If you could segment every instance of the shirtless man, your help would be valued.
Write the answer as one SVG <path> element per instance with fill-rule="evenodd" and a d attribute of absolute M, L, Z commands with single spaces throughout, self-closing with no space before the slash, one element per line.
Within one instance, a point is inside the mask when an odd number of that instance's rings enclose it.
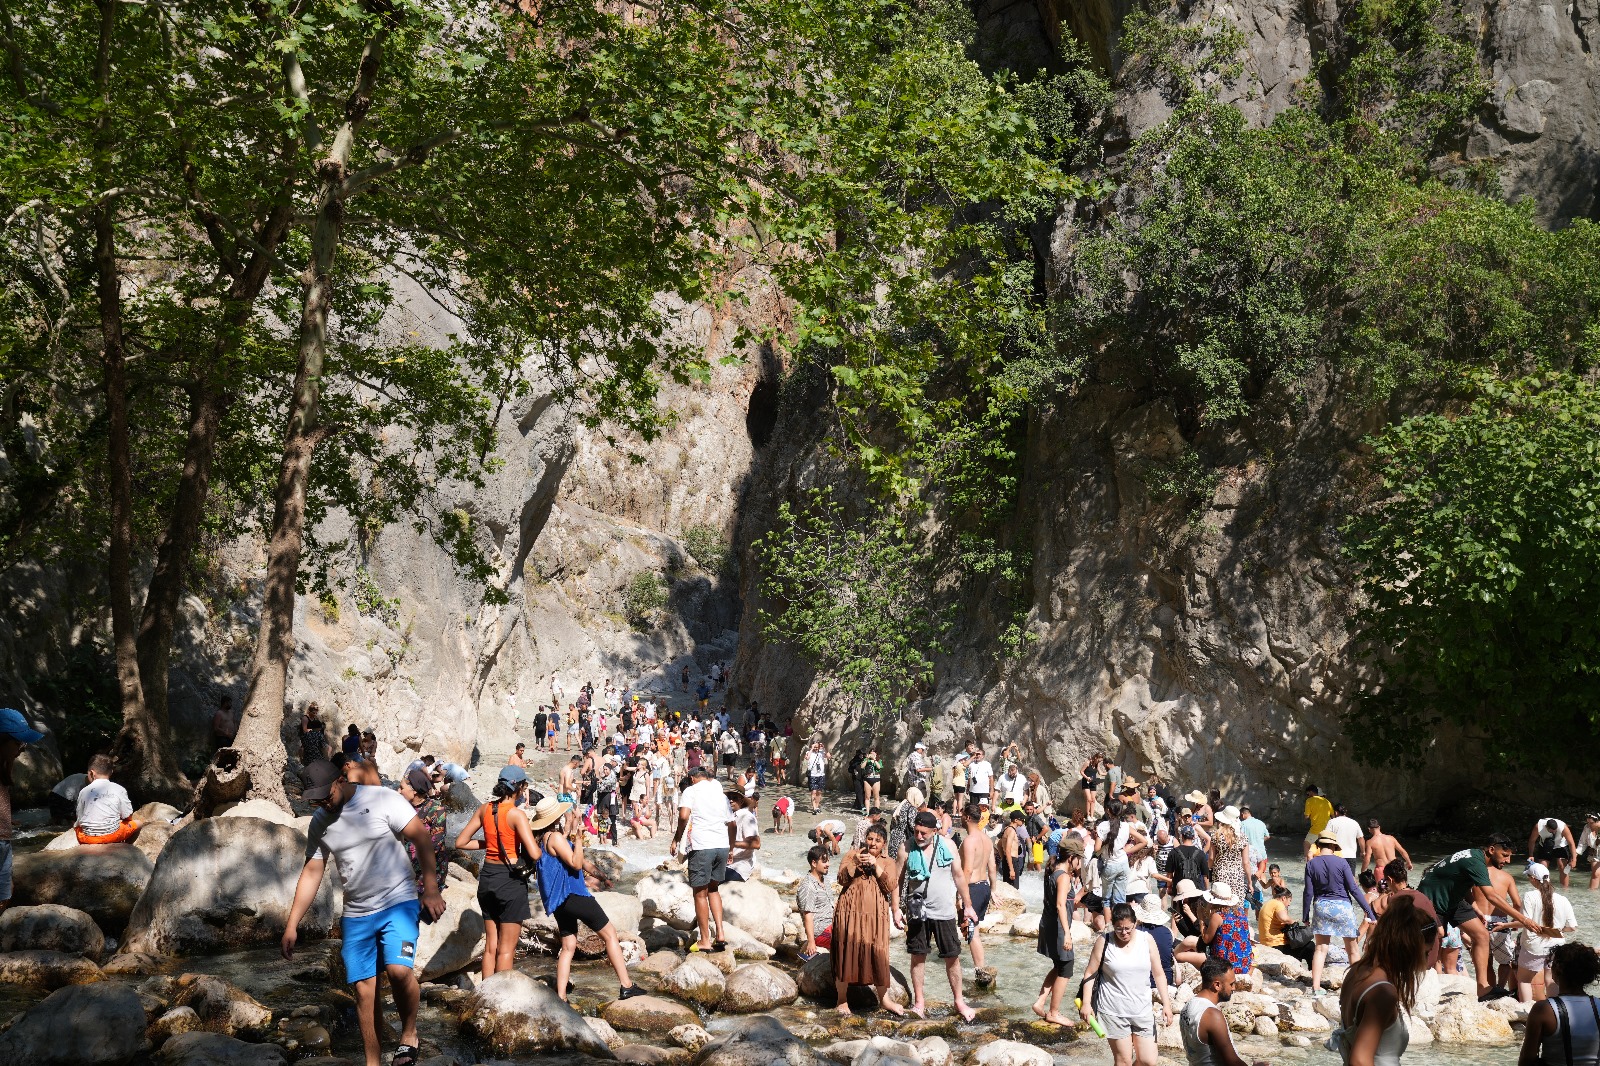
<path fill-rule="evenodd" d="M 1487 916 L 1485 924 L 1489 929 L 1494 988 L 1490 995 L 1497 997 L 1515 992 L 1515 963 L 1519 930 L 1515 923 L 1499 918 L 1497 914 Z M 1504 868 L 1489 867 L 1492 895 L 1497 904 L 1506 902 L 1519 903 L 1520 899 L 1514 877 Z"/>
<path fill-rule="evenodd" d="M 978 920 L 968 927 L 967 934 L 978 984 L 985 984 L 993 980 L 994 973 L 986 969 L 984 949 L 979 927 L 985 915 L 991 898 L 993 882 L 998 879 L 993 844 L 982 830 L 983 808 L 970 802 L 962 810 L 966 833 L 960 851 L 960 859 L 969 879 L 969 896 Z"/>
<path fill-rule="evenodd" d="M 578 755 L 571 755 L 567 764 L 560 770 L 558 789 L 558 802 L 576 804 L 577 800 L 578 786 L 577 782 L 578 770 L 582 757 Z"/>
<path fill-rule="evenodd" d="M 1413 869 L 1413 863 L 1408 854 L 1395 837 L 1384 832 L 1378 819 L 1369 819 L 1368 828 L 1366 854 L 1362 869 L 1374 869 L 1381 881 L 1385 867 L 1396 858 L 1403 860 L 1407 871 Z"/>

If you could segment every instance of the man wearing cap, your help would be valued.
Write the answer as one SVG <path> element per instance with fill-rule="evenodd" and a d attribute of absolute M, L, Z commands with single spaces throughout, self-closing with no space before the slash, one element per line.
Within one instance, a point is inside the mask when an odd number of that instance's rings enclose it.
<path fill-rule="evenodd" d="M 984 757 L 982 749 L 976 744 L 969 746 L 968 788 L 971 801 L 981 807 L 990 805 L 990 792 L 994 777 L 993 765 Z"/>
<path fill-rule="evenodd" d="M 900 902 L 906 919 L 907 950 L 910 954 L 913 1002 L 908 1011 L 920 1018 L 926 1016 L 924 981 L 927 956 L 935 947 L 944 961 L 957 1015 L 970 1023 L 976 1012 L 964 1000 L 961 964 L 961 932 L 958 917 L 972 924 L 977 921 L 960 858 L 952 842 L 938 833 L 939 819 L 930 811 L 919 811 L 914 822 L 915 843 L 902 858 Z"/>
<path fill-rule="evenodd" d="M 13 849 L 12 845 L 13 829 L 10 787 L 12 783 L 13 765 L 24 747 L 38 743 L 45 735 L 34 728 L 20 712 L 12 708 L 0 708 L 0 912 L 9 904 L 12 894 Z"/>
<path fill-rule="evenodd" d="M 309 826 L 306 861 L 299 878 L 280 949 L 286 959 L 292 958 L 298 936 L 298 924 L 313 904 L 330 855 L 337 864 L 343 884 L 342 954 L 347 978 L 354 991 L 367 1066 L 380 1066 L 380 1045 L 376 1025 L 377 973 L 381 964 L 387 974 L 401 1025 L 401 1042 L 394 1055 L 393 1066 L 414 1066 L 418 1057 L 417 1020 L 420 992 L 414 968 L 419 931 L 418 888 L 402 838 L 413 845 L 422 870 L 420 913 L 431 922 L 442 915 L 446 907 L 438 889 L 433 840 L 425 823 L 398 793 L 378 786 L 348 784 L 331 763 L 317 760 L 304 769 L 309 783 L 302 796 L 318 808 Z"/>
<path fill-rule="evenodd" d="M 678 853 L 687 831 L 686 853 L 688 881 L 693 893 L 699 936 L 691 950 L 720 950 L 724 947 L 722 902 L 719 889 L 726 876 L 727 862 L 733 836 L 735 819 L 731 805 L 712 772 L 702 765 L 690 774 L 694 782 L 680 793 L 679 819 L 671 850 Z M 713 922 L 716 936 L 712 936 Z"/>

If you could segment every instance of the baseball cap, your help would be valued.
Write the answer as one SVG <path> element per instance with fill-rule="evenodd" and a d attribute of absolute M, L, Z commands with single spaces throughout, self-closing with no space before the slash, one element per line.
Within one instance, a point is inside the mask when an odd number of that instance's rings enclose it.
<path fill-rule="evenodd" d="M 508 765 L 501 770 L 498 779 L 502 783 L 514 786 L 527 781 L 527 775 L 522 767 Z"/>
<path fill-rule="evenodd" d="M 329 798 L 332 785 L 343 777 L 340 769 L 327 760 L 315 760 L 305 766 L 303 776 L 309 783 L 302 793 L 302 798 L 308 801 L 320 801 Z"/>
<path fill-rule="evenodd" d="M 24 744 L 35 744 L 45 737 L 43 733 L 33 728 L 21 712 L 13 708 L 0 708 L 0 735 L 8 736 Z"/>

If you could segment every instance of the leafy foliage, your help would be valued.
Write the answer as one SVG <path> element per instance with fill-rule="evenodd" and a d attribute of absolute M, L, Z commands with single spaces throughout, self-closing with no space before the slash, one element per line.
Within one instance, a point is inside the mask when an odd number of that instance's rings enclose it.
<path fill-rule="evenodd" d="M 760 612 L 759 625 L 768 639 L 791 643 L 820 670 L 832 678 L 856 709 L 859 724 L 871 732 L 902 711 L 918 689 L 931 683 L 937 642 L 950 627 L 949 611 L 938 608 L 932 578 L 934 567 L 928 549 L 891 514 L 882 511 L 852 517 L 828 490 L 814 490 L 804 511 L 782 504 L 775 527 L 753 547 L 762 564 L 765 591 L 774 605 Z"/>
<path fill-rule="evenodd" d="M 668 588 L 662 577 L 654 571 L 639 571 L 632 576 L 624 587 L 622 600 L 624 617 L 637 629 L 649 629 L 654 627 L 660 610 L 668 603 Z"/>
<path fill-rule="evenodd" d="M 1371 504 L 1347 527 L 1348 551 L 1362 565 L 1362 637 L 1387 663 L 1388 679 L 1350 720 L 1350 734 L 1373 761 L 1417 765 L 1441 722 L 1480 737 L 1502 765 L 1581 767 L 1600 720 L 1600 625 L 1593 608 L 1600 591 L 1600 386 L 1570 375 L 1548 375 L 1503 382 L 1484 375 L 1474 378 L 1475 395 L 1460 415 L 1416 415 L 1384 431 L 1373 442 L 1380 481 Z"/>
<path fill-rule="evenodd" d="M 698 523 L 685 530 L 682 536 L 682 544 L 699 566 L 710 574 L 720 574 L 731 560 L 728 539 L 718 527 Z"/>

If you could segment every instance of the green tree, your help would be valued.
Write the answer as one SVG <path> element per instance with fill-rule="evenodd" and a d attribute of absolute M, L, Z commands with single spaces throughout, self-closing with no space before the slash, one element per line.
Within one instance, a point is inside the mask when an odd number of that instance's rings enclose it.
<path fill-rule="evenodd" d="M 1347 721 L 1349 733 L 1363 755 L 1376 762 L 1417 766 L 1443 724 L 1479 740 L 1501 767 L 1581 767 L 1600 723 L 1600 624 L 1593 607 L 1600 590 L 1600 387 L 1568 374 L 1503 381 L 1476 376 L 1471 402 L 1458 415 L 1428 414 L 1407 418 L 1374 439 L 1374 458 L 1379 478 L 1370 503 L 1346 528 L 1347 550 L 1362 568 L 1360 638 L 1382 675 Z"/>
<path fill-rule="evenodd" d="M 938 607 L 933 583 L 934 565 L 930 553 L 894 515 L 877 509 L 854 517 L 826 490 L 813 490 L 803 511 L 785 503 L 780 507 L 775 528 L 753 547 L 762 569 L 762 592 L 773 604 L 760 612 L 758 623 L 768 639 L 791 643 L 813 666 L 837 684 L 869 735 L 903 710 L 916 691 L 931 684 L 937 643 L 950 626 L 950 611 Z"/>

